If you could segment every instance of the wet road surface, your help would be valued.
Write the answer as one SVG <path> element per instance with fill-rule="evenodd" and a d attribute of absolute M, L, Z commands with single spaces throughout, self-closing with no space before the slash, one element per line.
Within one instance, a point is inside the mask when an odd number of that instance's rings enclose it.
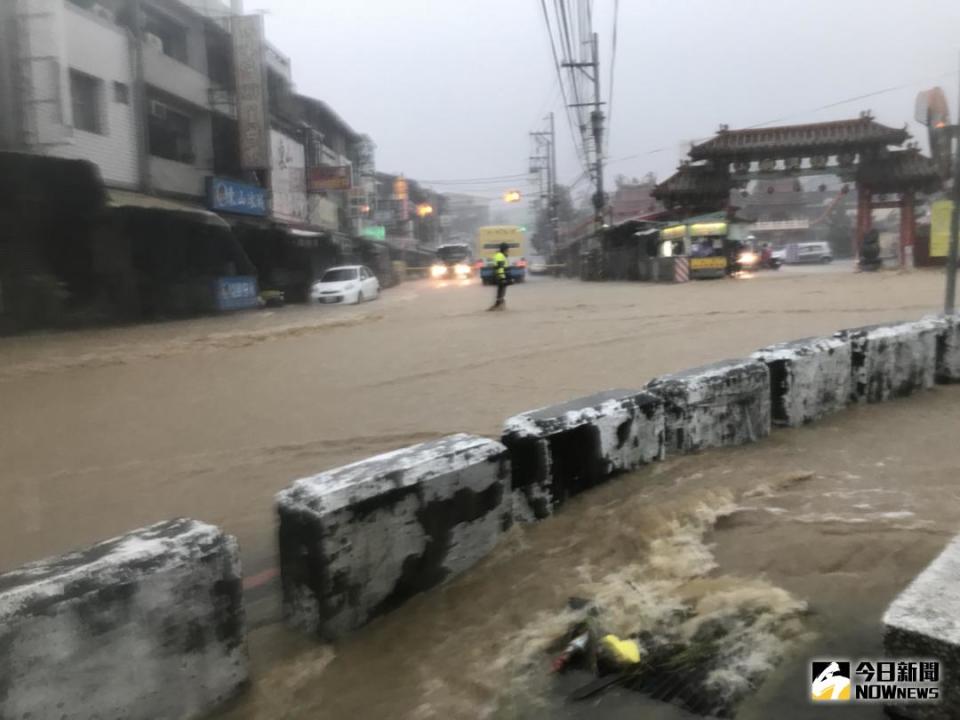
<path fill-rule="evenodd" d="M 240 538 L 246 572 L 269 583 L 274 560 L 272 495 L 298 477 L 386 450 L 461 430 L 495 436 L 507 415 L 611 387 L 639 386 L 659 373 L 744 354 L 764 344 L 875 322 L 918 317 L 937 308 L 944 278 L 938 273 L 853 275 L 840 264 L 816 269 L 791 268 L 746 279 L 673 286 L 543 279 L 510 288 L 507 313 L 487 314 L 491 288 L 415 282 L 387 291 L 379 301 L 346 308 L 305 307 L 153 325 L 0 339 L 0 488 L 6 501 L 0 515 L 0 571 L 168 517 L 187 515 L 220 525 Z M 956 390 L 942 387 L 924 397 L 877 407 L 852 409 L 816 427 L 781 433 L 748 450 L 677 459 L 637 473 L 574 503 L 559 518 L 515 532 L 494 556 L 463 578 L 385 618 L 336 649 L 315 646 L 273 624 L 277 608 L 271 586 L 251 604 L 256 688 L 232 713 L 237 717 L 461 717 L 596 716 L 577 709 L 523 705 L 532 697 L 552 698 L 549 688 L 528 685 L 541 642 L 563 625 L 565 599 L 579 591 L 609 598 L 626 629 L 643 619 L 624 599 L 624 587 L 645 587 L 652 544 L 666 550 L 660 571 L 677 594 L 737 602 L 741 585 L 787 615 L 806 602 L 801 632 L 769 651 L 785 660 L 740 717 L 813 717 L 796 672 L 810 653 L 877 651 L 877 619 L 890 598 L 939 550 L 958 524 L 950 478 L 957 476 L 952 428 L 958 421 Z M 604 695 L 604 718 L 635 708 L 634 698 Z M 791 715 L 772 712 L 787 702 Z"/>

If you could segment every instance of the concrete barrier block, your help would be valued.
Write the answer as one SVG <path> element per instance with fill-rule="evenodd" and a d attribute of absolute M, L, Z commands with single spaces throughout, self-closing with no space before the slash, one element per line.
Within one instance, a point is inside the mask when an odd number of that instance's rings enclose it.
<path fill-rule="evenodd" d="M 509 464 L 505 447 L 497 442 L 463 433 L 384 454 L 297 481 L 277 496 L 280 553 L 284 611 L 290 624 L 331 640 L 398 606 L 414 595 L 464 571 L 487 554 L 510 523 Z"/>
<path fill-rule="evenodd" d="M 763 348 L 755 352 L 751 357 L 766 364 L 770 373 L 771 417 L 775 424 L 794 427 L 811 422 L 845 407 L 849 400 L 851 381 L 851 356 L 850 343 L 845 339 L 834 337 L 820 337 L 781 343 Z"/>
<path fill-rule="evenodd" d="M 153 720 L 202 717 L 245 685 L 248 674 L 239 554 L 236 541 L 215 527 L 184 518 L 154 525 L 70 554 L 30 564 L 0 576 L 0 718 L 68 718 L 78 720 L 114 718 Z"/>
<path fill-rule="evenodd" d="M 943 333 L 944 321 L 937 317 L 922 320 L 885 325 L 870 326 L 840 331 L 835 337 L 848 340 L 851 346 L 851 367 L 852 373 L 851 402 L 880 402 L 907 395 L 934 386 L 937 357 L 937 337 Z"/>
<path fill-rule="evenodd" d="M 941 700 L 936 704 L 895 705 L 889 708 L 894 717 L 909 718 L 919 720 L 954 720 L 960 716 L 960 677 L 955 669 L 960 666 L 960 536 L 956 536 L 947 546 L 912 582 L 889 606 L 883 617 L 885 655 L 895 658 L 940 659 L 940 678 Z"/>
<path fill-rule="evenodd" d="M 664 446 L 664 422 L 662 402 L 659 397 L 643 391 L 618 389 L 600 393 L 518 415 L 506 420 L 502 440 L 511 453 L 514 518 L 523 521 L 541 519 L 549 515 L 569 497 L 601 482 L 616 472 L 629 470 L 662 457 Z"/>
<path fill-rule="evenodd" d="M 655 378 L 646 388 L 664 400 L 666 453 L 695 451 L 710 447 L 735 445 L 754 441 L 770 433 L 770 384 L 768 367 L 759 360 L 746 359 L 725 361 Z"/>
<path fill-rule="evenodd" d="M 960 382 L 960 314 L 940 318 L 941 327 L 937 342 L 936 381 L 940 383 L 949 383 Z"/>

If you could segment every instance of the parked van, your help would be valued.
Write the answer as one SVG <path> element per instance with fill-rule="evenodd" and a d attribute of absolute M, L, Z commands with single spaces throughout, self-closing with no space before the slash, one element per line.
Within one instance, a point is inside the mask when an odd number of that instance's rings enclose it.
<path fill-rule="evenodd" d="M 801 243 L 791 243 L 786 246 L 785 258 L 785 262 L 790 264 L 809 263 L 829 263 L 833 261 L 833 255 L 829 243 L 825 242 L 805 242 Z"/>

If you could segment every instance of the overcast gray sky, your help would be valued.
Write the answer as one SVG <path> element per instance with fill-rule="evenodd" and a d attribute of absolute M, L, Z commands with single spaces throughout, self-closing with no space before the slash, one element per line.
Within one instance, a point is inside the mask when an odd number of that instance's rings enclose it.
<path fill-rule="evenodd" d="M 686 142 L 711 135 L 722 122 L 735 128 L 781 118 L 793 124 L 857 116 L 860 110 L 871 109 L 880 121 L 897 127 L 909 122 L 915 135 L 921 131 L 912 121 L 914 97 L 919 90 L 941 83 L 955 111 L 960 57 L 960 1 L 947 0 L 621 0 L 609 151 L 610 172 L 640 176 L 651 170 L 662 179 L 674 170 Z M 526 172 L 529 136 L 549 109 L 557 112 L 559 180 L 569 183 L 581 173 L 562 109 L 539 0 L 246 0 L 246 11 L 267 10 L 267 37 L 292 59 L 296 89 L 329 102 L 355 129 L 369 133 L 378 145 L 377 168 L 425 180 L 487 177 Z M 607 86 L 614 0 L 594 0 L 594 28 L 600 35 L 603 86 Z M 822 110 L 821 106 L 904 84 L 902 89 Z M 493 193 L 499 184 L 445 186 Z"/>

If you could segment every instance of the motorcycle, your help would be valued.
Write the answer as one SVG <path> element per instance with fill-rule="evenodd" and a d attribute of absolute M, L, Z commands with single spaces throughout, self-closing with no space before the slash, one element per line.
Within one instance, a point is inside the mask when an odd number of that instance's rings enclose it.
<path fill-rule="evenodd" d="M 782 264 L 781 260 L 771 255 L 765 257 L 760 253 L 749 250 L 745 250 L 738 255 L 736 263 L 740 271 L 753 272 L 761 270 L 779 270 Z"/>

